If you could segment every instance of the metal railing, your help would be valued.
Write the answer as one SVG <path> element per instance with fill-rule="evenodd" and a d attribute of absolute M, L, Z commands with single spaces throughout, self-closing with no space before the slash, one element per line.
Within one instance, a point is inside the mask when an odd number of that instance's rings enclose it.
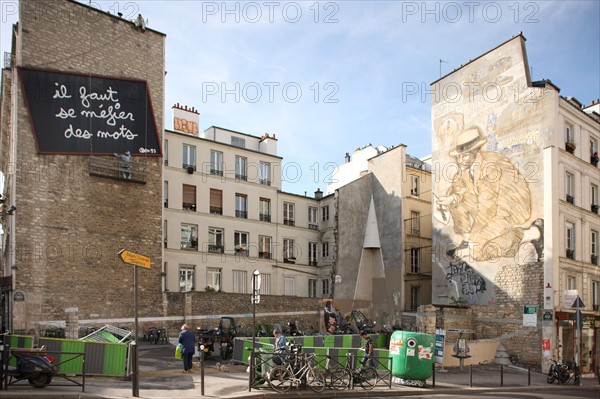
<path fill-rule="evenodd" d="M 90 176 L 102 177 L 107 178 L 131 182 L 141 184 L 146 184 L 147 169 L 144 165 L 134 162 L 128 162 L 121 160 L 116 160 L 105 157 L 94 156 L 90 156 L 88 164 L 88 171 Z"/>

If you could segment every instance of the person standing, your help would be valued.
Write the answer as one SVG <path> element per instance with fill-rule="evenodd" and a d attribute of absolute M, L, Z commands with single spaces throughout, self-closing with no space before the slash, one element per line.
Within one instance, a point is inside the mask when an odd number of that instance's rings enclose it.
<path fill-rule="evenodd" d="M 287 339 L 283 333 L 280 330 L 276 329 L 272 332 L 275 338 L 275 345 L 274 352 L 276 355 L 273 360 L 275 364 L 279 365 L 283 364 L 284 356 L 287 351 L 287 343 L 288 345 Z"/>
<path fill-rule="evenodd" d="M 184 373 L 191 373 L 192 367 L 192 359 L 195 352 L 195 337 L 193 332 L 188 328 L 187 324 L 183 324 L 179 336 L 178 341 L 182 346 L 181 350 L 184 370 Z"/>
<path fill-rule="evenodd" d="M 373 351 L 374 347 L 372 341 L 370 337 L 366 331 L 362 331 L 360 335 L 365 341 L 363 358 L 361 362 L 363 366 L 371 367 L 375 367 L 373 356 Z"/>

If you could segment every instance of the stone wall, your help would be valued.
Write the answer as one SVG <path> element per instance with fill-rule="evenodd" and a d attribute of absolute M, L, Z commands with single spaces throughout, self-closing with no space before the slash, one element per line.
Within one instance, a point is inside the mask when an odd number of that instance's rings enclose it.
<path fill-rule="evenodd" d="M 117 252 L 122 248 L 151 257 L 152 269 L 139 270 L 139 317 L 161 315 L 161 269 L 162 161 L 160 157 L 135 157 L 134 162 L 143 164 L 148 170 L 145 185 L 90 176 L 88 172 L 89 157 L 80 155 L 44 155 L 38 154 L 28 111 L 24 105 L 23 92 L 19 86 L 17 118 L 18 127 L 16 164 L 11 181 L 17 191 L 13 200 L 19 211 L 16 221 L 15 247 L 8 250 L 15 252 L 14 267 L 15 290 L 24 294 L 25 301 L 14 303 L 14 329 L 30 332 L 39 323 L 63 320 L 65 308 L 78 307 L 80 319 L 131 317 L 134 267 L 117 259 Z M 151 96 L 158 133 L 163 131 L 164 65 L 164 35 L 148 29 L 142 31 L 129 21 L 71 1 L 40 1 L 21 0 L 20 5 L 20 30 L 21 52 L 17 58 L 19 66 L 147 81 Z M 3 125 L 3 134 L 10 134 Z"/>

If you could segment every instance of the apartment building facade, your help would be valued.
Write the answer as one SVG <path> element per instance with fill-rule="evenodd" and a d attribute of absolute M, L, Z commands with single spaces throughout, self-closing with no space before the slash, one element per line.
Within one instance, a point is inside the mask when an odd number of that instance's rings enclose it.
<path fill-rule="evenodd" d="M 255 136 L 218 127 L 210 127 L 201 134 L 184 129 L 165 132 L 164 148 L 163 217 L 164 290 L 177 292 L 214 291 L 229 293 L 250 293 L 252 289 L 252 273 L 257 269 L 261 275 L 261 294 L 308 297 L 329 297 L 331 287 L 330 237 L 325 233 L 329 220 L 327 205 L 323 206 L 320 199 L 282 192 L 282 158 L 277 155 L 277 138 L 273 135 Z M 177 105 L 173 107 L 176 128 L 182 126 L 176 119 L 186 121 L 185 126 L 199 126 L 198 111 Z"/>

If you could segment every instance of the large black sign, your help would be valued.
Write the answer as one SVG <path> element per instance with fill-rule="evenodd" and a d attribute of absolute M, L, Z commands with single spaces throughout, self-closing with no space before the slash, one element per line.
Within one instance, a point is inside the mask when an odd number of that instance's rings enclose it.
<path fill-rule="evenodd" d="M 21 68 L 19 72 L 36 139 L 38 153 L 97 155 L 129 152 L 133 155 L 161 156 L 161 148 L 149 92 L 145 81 L 128 80 Z"/>

